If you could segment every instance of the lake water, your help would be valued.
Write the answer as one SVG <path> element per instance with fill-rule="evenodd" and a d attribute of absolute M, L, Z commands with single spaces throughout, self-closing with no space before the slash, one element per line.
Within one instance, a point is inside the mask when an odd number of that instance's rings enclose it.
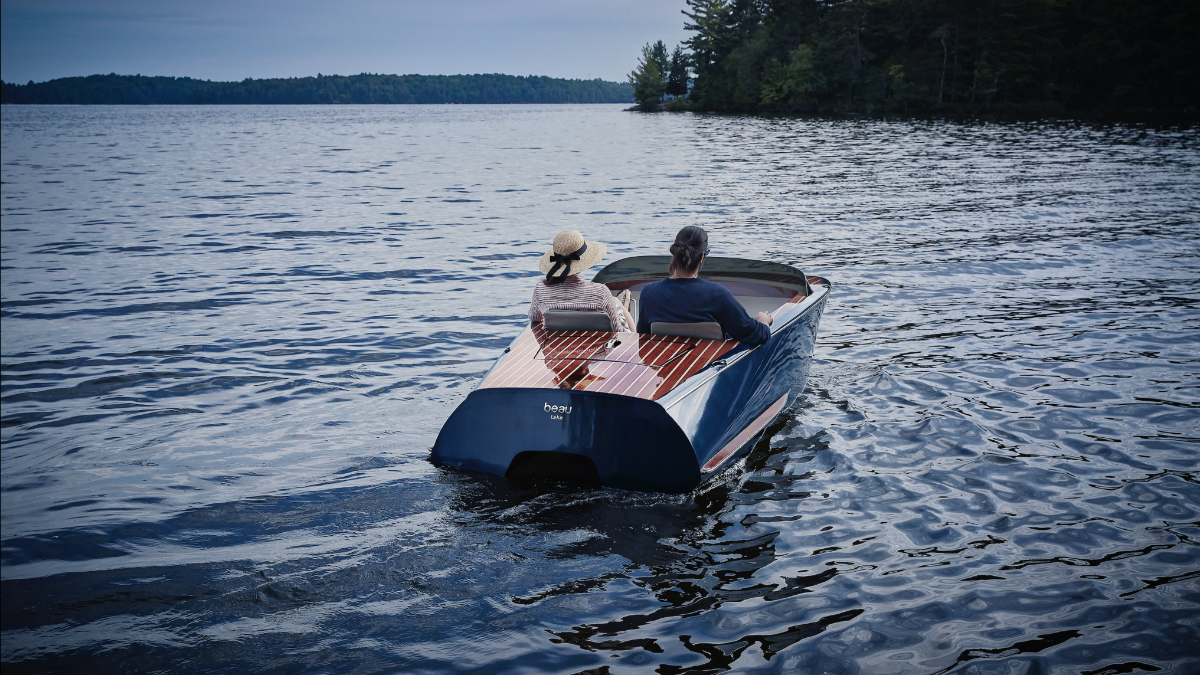
<path fill-rule="evenodd" d="M 1200 130 L 1071 123 L 1001 124 L 632 114 L 614 106 L 3 107 L 2 649 L 4 672 L 689 673 L 1189 673 L 1200 666 Z M 706 226 L 714 253 L 790 263 L 834 283 L 806 391 L 743 463 L 688 496 L 529 488 L 431 465 L 427 450 L 445 418 L 522 327 L 538 258 L 559 229 L 575 228 L 610 245 L 608 259 L 661 253 L 685 224 Z"/>

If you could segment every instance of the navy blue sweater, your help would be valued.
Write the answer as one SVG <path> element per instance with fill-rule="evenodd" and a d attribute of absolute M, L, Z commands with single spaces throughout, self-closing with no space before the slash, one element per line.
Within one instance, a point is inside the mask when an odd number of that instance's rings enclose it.
<path fill-rule="evenodd" d="M 651 322 L 692 323 L 717 321 L 728 337 L 752 345 L 758 345 L 766 342 L 770 336 L 770 327 L 749 316 L 727 288 L 719 284 L 699 278 L 674 279 L 669 278 L 644 286 L 641 293 L 637 333 L 650 333 Z"/>

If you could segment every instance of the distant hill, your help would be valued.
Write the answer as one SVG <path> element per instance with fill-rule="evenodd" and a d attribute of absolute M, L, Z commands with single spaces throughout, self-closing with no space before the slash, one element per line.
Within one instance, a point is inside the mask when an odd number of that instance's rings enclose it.
<path fill-rule="evenodd" d="M 350 76 L 326 76 L 267 79 L 248 79 L 238 82 L 216 82 L 185 77 L 153 77 L 109 74 L 64 78 L 24 85 L 0 82 L 0 103 L 11 104 L 431 104 L 629 103 L 633 101 L 631 84 L 599 80 L 580 80 L 496 74 L 457 75 L 446 76 L 362 74 Z"/>

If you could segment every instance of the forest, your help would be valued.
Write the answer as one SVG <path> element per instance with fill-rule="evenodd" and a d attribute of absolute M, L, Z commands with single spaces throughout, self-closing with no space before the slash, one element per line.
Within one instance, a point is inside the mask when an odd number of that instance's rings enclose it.
<path fill-rule="evenodd" d="M 600 80 L 574 80 L 544 77 L 488 74 L 441 76 L 361 74 L 352 76 L 322 75 L 311 77 L 268 79 L 246 79 L 239 82 L 216 82 L 185 77 L 157 77 L 109 74 L 56 79 L 40 83 L 15 84 L 3 82 L 0 103 L 9 104 L 396 104 L 579 103 L 632 103 L 632 86 Z"/>
<path fill-rule="evenodd" d="M 1090 113 L 1179 113 L 1194 117 L 1200 96 L 1200 4 L 1198 0 L 686 0 L 685 27 L 693 35 L 670 55 L 662 41 L 645 47 L 630 80 L 636 101 L 643 110 L 661 109 L 775 113 L 882 112 L 1047 115 Z"/>

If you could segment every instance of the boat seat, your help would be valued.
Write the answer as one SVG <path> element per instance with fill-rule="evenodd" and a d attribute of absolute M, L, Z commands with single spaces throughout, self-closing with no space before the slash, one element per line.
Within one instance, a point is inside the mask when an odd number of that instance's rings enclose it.
<path fill-rule="evenodd" d="M 549 331 L 553 330 L 596 331 L 612 332 L 612 325 L 607 313 L 600 311 L 589 311 L 550 309 L 544 313 L 544 329 Z"/>
<path fill-rule="evenodd" d="M 698 338 L 714 340 L 724 340 L 724 333 L 719 322 L 679 323 L 657 322 L 651 322 L 651 334 Z"/>

